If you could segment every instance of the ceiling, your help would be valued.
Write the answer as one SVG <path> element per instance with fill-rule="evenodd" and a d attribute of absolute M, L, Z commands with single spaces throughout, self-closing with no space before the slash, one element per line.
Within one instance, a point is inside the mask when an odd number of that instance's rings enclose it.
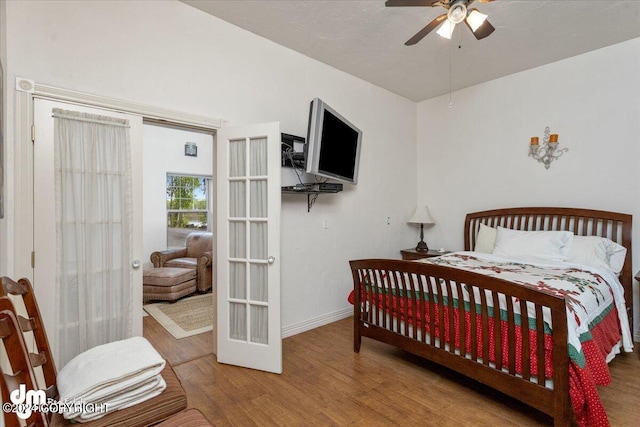
<path fill-rule="evenodd" d="M 489 16 L 489 20 L 496 29 L 490 37 L 477 41 L 465 25 L 458 25 L 452 39 L 447 40 L 432 32 L 415 46 L 404 46 L 405 42 L 437 16 L 446 11 L 440 7 L 385 7 L 384 0 L 347 1 L 293 0 L 181 0 L 186 3 L 242 28 L 395 93 L 415 101 L 421 101 L 477 84 L 574 56 L 640 36 L 640 0 L 552 0 L 536 0 L 522 1 L 496 0 L 490 3 L 474 2 L 473 6 Z"/>

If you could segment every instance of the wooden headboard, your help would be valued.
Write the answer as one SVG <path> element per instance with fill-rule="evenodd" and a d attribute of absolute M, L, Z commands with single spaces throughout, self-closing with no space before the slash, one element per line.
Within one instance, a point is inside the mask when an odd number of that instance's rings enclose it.
<path fill-rule="evenodd" d="M 571 231 L 576 235 L 605 237 L 627 248 L 625 262 L 619 278 L 624 288 L 625 299 L 630 324 L 633 328 L 633 295 L 632 254 L 632 215 L 605 211 L 573 208 L 566 208 L 526 207 L 524 208 L 512 208 L 498 209 L 472 213 L 467 214 L 465 221 L 464 238 L 464 250 L 472 250 L 475 246 L 476 237 L 481 223 L 494 228 L 499 226 L 517 230 L 531 231 L 546 230 L 555 231 L 564 230 Z"/>

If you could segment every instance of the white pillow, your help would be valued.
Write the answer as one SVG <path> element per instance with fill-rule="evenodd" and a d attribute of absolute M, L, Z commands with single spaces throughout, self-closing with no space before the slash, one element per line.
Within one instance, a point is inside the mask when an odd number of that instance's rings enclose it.
<path fill-rule="evenodd" d="M 511 258 L 531 262 L 565 261 L 573 237 L 573 233 L 568 231 L 524 231 L 507 229 L 502 227 L 498 227 L 496 240 L 493 254 L 507 258 Z"/>
<path fill-rule="evenodd" d="M 608 239 L 607 240 L 608 252 L 610 256 L 609 261 L 611 268 L 615 273 L 619 275 L 623 267 L 625 262 L 627 249 L 623 246 L 616 243 Z"/>
<path fill-rule="evenodd" d="M 606 238 L 597 236 L 574 236 L 571 246 L 568 253 L 567 262 L 571 262 L 578 263 L 599 268 L 607 268 L 619 274 L 623 266 L 626 255 L 626 248 Z"/>
<path fill-rule="evenodd" d="M 487 226 L 481 223 L 479 230 L 476 237 L 476 241 L 474 251 L 484 253 L 492 253 L 494 248 L 497 234 L 497 229 Z"/>

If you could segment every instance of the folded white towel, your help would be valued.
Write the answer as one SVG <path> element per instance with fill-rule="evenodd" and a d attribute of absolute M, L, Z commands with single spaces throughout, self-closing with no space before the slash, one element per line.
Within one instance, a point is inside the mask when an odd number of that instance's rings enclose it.
<path fill-rule="evenodd" d="M 84 352 L 74 358 L 61 369 L 57 377 L 57 385 L 61 401 L 92 403 L 105 403 L 119 401 L 118 397 L 149 383 L 151 379 L 159 375 L 167 363 L 144 337 L 134 337 L 98 346 Z M 74 413 L 65 413 L 65 418 L 79 416 Z M 139 391 L 133 399 L 138 403 Z M 112 407 L 106 407 L 110 411 Z M 165 384 L 160 391 L 164 390 Z"/>
<path fill-rule="evenodd" d="M 118 394 L 105 398 L 98 402 L 94 402 L 95 406 L 89 411 L 85 408 L 77 407 L 83 411 L 73 412 L 64 412 L 64 417 L 73 421 L 82 423 L 96 420 L 113 411 L 130 407 L 143 402 L 157 396 L 166 389 L 166 383 L 160 374 L 145 381 L 137 386 Z"/>

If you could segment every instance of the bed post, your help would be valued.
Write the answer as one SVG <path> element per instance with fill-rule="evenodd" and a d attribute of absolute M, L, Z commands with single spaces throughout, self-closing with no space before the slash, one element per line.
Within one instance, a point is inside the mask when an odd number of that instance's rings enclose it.
<path fill-rule="evenodd" d="M 353 317 L 354 323 L 354 352 L 359 353 L 361 346 L 360 321 L 361 317 L 360 286 L 359 287 L 360 282 L 357 270 L 353 268 L 353 261 L 350 262 L 352 269 L 353 281 L 354 285 L 353 292 L 354 300 L 353 304 L 354 308 L 354 313 Z"/>
<path fill-rule="evenodd" d="M 563 304 L 553 309 L 551 314 L 552 318 L 553 332 L 553 352 L 552 356 L 554 389 L 553 418 L 555 427 L 563 427 L 571 425 L 573 410 L 571 404 L 569 388 L 569 374 L 570 364 L 568 340 L 568 324 L 566 306 L 566 299 L 563 299 Z"/>
<path fill-rule="evenodd" d="M 359 321 L 355 316 L 354 318 L 354 324 L 355 322 L 354 329 L 354 352 L 358 353 L 360 352 L 361 342 L 361 336 L 359 330 Z"/>

